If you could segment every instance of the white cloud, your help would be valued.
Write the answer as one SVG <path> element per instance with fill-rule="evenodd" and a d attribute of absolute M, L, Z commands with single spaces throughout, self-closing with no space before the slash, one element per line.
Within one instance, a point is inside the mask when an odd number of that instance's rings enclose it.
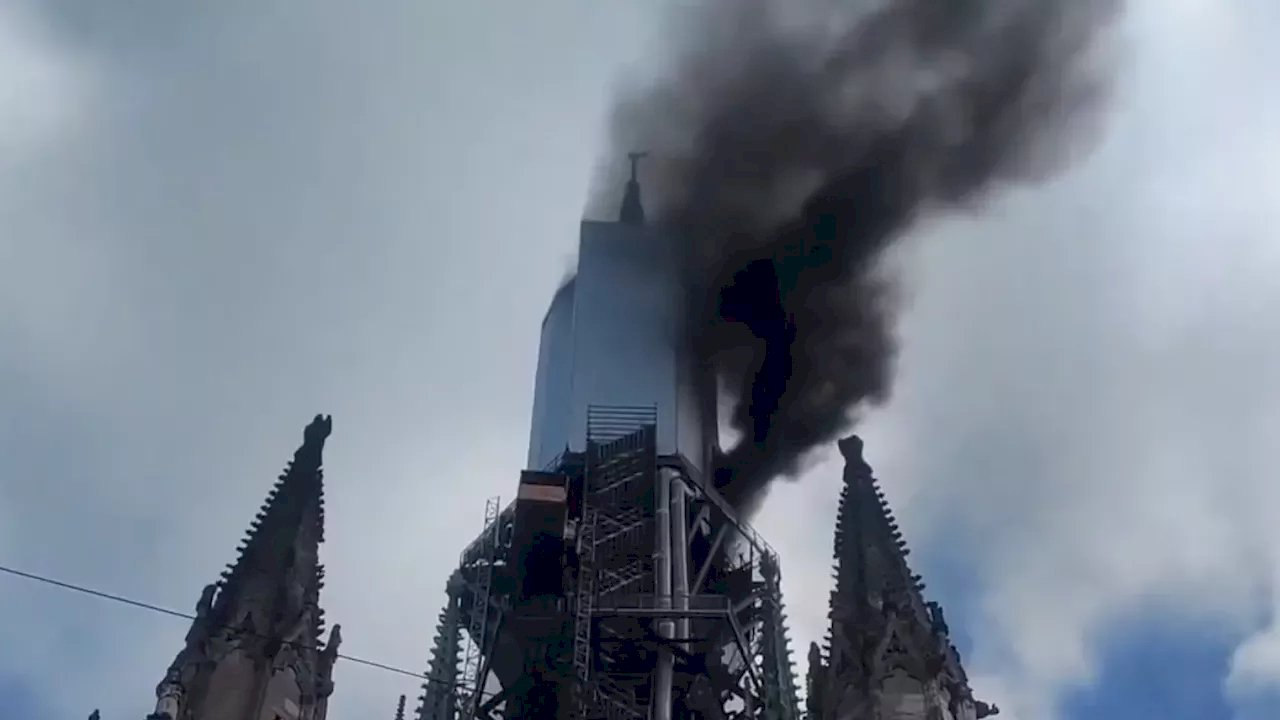
<path fill-rule="evenodd" d="M 20 5 L 11 3 L 0 7 L 0 162 L 12 161 L 18 153 L 26 153 L 57 137 L 78 119 L 89 85 L 81 60 L 52 39 L 46 28 Z"/>
<path fill-rule="evenodd" d="M 1230 673 L 1226 681 L 1228 693 L 1235 698 L 1249 698 L 1257 695 L 1274 694 L 1280 690 L 1280 629 L 1273 620 L 1265 629 L 1252 635 L 1237 648 L 1232 658 Z"/>
<path fill-rule="evenodd" d="M 335 2 L 286 16 L 210 5 L 194 23 L 176 10 L 135 15 L 73 2 L 46 16 L 0 7 L 0 153 L 38 149 L 41 159 L 19 180 L 0 176 L 0 209 L 16 232 L 0 237 L 0 509 L 0 555 L 10 561 L 186 609 L 224 561 L 312 412 L 333 412 L 337 423 L 328 456 L 328 618 L 344 624 L 350 652 L 415 670 L 423 667 L 444 580 L 463 541 L 477 530 L 484 496 L 510 492 L 523 459 L 538 321 L 572 244 L 615 62 L 638 48 L 649 4 L 595 11 L 509 3 L 501 24 L 487 11 L 404 0 L 346 17 Z M 1270 447 L 1280 432 L 1280 350 L 1271 330 L 1280 270 L 1277 111 L 1265 2 L 1183 2 L 1175 13 L 1152 0 L 1137 4 L 1124 35 L 1132 50 L 1106 145 L 1089 164 L 1054 186 L 1014 194 L 979 217 L 932 224 L 903 258 L 915 298 L 904 321 L 901 383 L 893 403 L 867 423 L 868 451 L 919 557 L 966 546 L 978 616 L 967 618 L 975 688 L 1017 719 L 1047 720 L 1059 692 L 1097 676 L 1099 639 L 1139 612 L 1246 636 L 1229 685 L 1243 697 L 1273 681 L 1274 632 L 1267 624 L 1280 549 Z M 50 717 L 75 716 L 98 704 L 107 718 L 140 717 L 185 628 L 179 623 L 20 586 L 0 593 L 0 646 L 36 648 L 0 664 L 53 702 Z M 823 633 L 839 459 L 831 456 L 799 484 L 778 488 L 758 524 L 784 558 L 784 583 L 798 652 Z M 347 664 L 339 669 L 335 716 L 387 712 L 415 681 Z"/>

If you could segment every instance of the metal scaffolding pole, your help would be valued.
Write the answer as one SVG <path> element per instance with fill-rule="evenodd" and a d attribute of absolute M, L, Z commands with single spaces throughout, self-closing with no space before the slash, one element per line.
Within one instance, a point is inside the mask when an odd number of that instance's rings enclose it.
<path fill-rule="evenodd" d="M 502 703 L 512 717 L 550 716 L 552 704 L 561 717 L 576 711 L 579 720 L 686 720 L 691 717 L 746 720 L 797 720 L 785 714 L 789 698 L 782 698 L 780 717 L 770 702 L 788 669 L 780 601 L 767 603 L 757 576 L 774 556 L 763 542 L 688 465 L 683 457 L 657 454 L 653 409 L 589 408 L 587 450 L 568 454 L 554 472 L 534 473 L 520 485 L 567 487 L 570 500 L 564 508 L 520 507 L 523 530 L 516 530 L 517 504 L 500 515 L 512 530 L 508 545 L 543 548 L 545 538 L 556 543 L 554 523 L 572 523 L 555 549 L 566 567 L 561 590 L 525 597 L 518 580 L 541 566 L 524 565 L 520 551 L 508 563 L 494 562 L 491 524 L 467 549 L 452 617 L 450 669 L 441 673 L 455 682 L 464 702 L 446 705 L 439 720 L 466 720 L 463 714 L 486 718 Z M 475 649 L 459 658 L 462 637 L 484 637 L 478 664 Z M 491 673 L 505 690 L 477 703 Z M 473 596 L 490 594 L 491 613 L 479 617 Z M 572 626 L 572 675 L 567 667 L 566 626 Z"/>
<path fill-rule="evenodd" d="M 670 611 L 672 607 L 672 575 L 671 568 L 672 546 L 672 519 L 670 509 L 670 498 L 672 485 L 677 475 L 671 469 L 661 469 L 657 475 L 655 493 L 656 542 L 654 564 L 657 606 L 662 610 Z M 669 646 L 665 645 L 659 649 L 657 666 L 655 671 L 653 720 L 671 720 L 674 673 L 674 656 Z M 674 634 L 674 622 L 668 615 L 658 620 L 658 636 L 668 641 Z"/>
<path fill-rule="evenodd" d="M 676 637 L 686 641 L 690 636 L 690 620 L 687 614 L 690 605 L 688 528 L 687 523 L 687 502 L 688 494 L 683 478 L 677 475 L 671 478 L 670 500 L 672 539 L 671 569 L 673 580 L 674 608 L 678 612 L 685 612 L 676 623 Z M 680 644 L 684 650 L 688 651 L 688 642 Z"/>

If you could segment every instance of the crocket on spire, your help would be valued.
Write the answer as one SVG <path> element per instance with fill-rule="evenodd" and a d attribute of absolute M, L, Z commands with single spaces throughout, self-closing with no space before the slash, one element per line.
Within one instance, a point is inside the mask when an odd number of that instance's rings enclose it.
<path fill-rule="evenodd" d="M 855 435 L 838 442 L 845 460 L 844 483 L 840 496 L 834 538 L 834 588 L 830 597 L 830 626 L 823 649 L 812 645 L 809 652 L 808 703 L 810 720 L 868 719 L 879 717 L 890 708 L 916 708 L 922 717 L 952 717 L 958 720 L 975 720 L 999 711 L 974 700 L 958 656 L 950 642 L 940 606 L 924 602 L 920 576 L 911 572 L 907 559 L 909 552 L 899 527 L 863 453 L 863 441 Z"/>
<path fill-rule="evenodd" d="M 205 588 L 196 607 L 196 615 L 184 646 L 157 689 L 157 706 L 151 720 L 205 720 L 228 717 L 258 717 L 277 708 L 281 717 L 296 716 L 300 708 L 308 720 L 323 720 L 332 688 L 332 669 L 341 635 L 336 624 L 327 646 L 322 644 L 324 622 L 318 599 L 325 572 L 318 560 L 318 548 L 323 539 L 324 510 L 322 457 L 324 445 L 332 430 L 332 418 L 319 414 L 304 430 L 302 443 L 268 495 L 221 580 Z"/>

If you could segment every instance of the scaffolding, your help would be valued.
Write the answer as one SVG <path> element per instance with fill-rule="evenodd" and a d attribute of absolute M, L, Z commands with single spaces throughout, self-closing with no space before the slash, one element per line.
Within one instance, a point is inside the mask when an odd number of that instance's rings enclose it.
<path fill-rule="evenodd" d="M 598 517 L 596 512 L 587 508 L 579 536 L 580 541 L 578 579 L 575 601 L 573 665 L 575 682 L 573 699 L 575 719 L 580 720 L 589 714 L 593 698 L 590 683 L 592 644 L 592 622 L 594 615 L 595 584 L 596 574 L 594 562 L 595 534 Z"/>
<path fill-rule="evenodd" d="M 656 474 L 656 408 L 591 408 L 588 412 L 587 456 L 583 476 L 583 507 L 589 515 L 585 526 L 590 527 L 591 545 L 581 551 L 592 559 L 589 569 L 580 565 L 578 595 L 594 607 L 585 620 L 596 639 L 591 648 L 588 676 L 579 681 L 583 686 L 579 691 L 581 718 L 607 717 L 622 720 L 644 720 L 649 713 L 644 674 L 636 669 L 628 651 L 636 635 L 633 626 L 607 622 L 594 611 L 595 605 L 615 606 L 619 598 L 653 593 L 656 588 L 655 565 L 659 558 L 654 549 L 655 513 L 645 511 L 647 498 L 651 497 Z"/>
<path fill-rule="evenodd" d="M 421 720 L 557 717 L 579 720 L 666 720 L 693 715 L 711 720 L 799 720 L 800 712 L 787 638 L 776 554 L 682 458 L 656 454 L 656 408 L 591 407 L 587 415 L 587 445 L 584 453 L 566 453 L 552 470 L 568 490 L 562 551 L 565 580 L 558 598 L 535 600 L 517 596 L 519 569 L 510 567 L 516 502 L 500 512 L 496 498 L 486 504 L 484 532 L 465 549 L 445 614 L 460 627 L 465 616 L 467 646 L 448 642 L 460 633 L 443 622 L 431 667 L 453 647 L 462 670 L 455 682 L 428 685 L 454 691 L 455 703 L 440 703 L 455 714 L 420 714 Z M 490 674 L 498 680 L 498 692 L 485 692 Z"/>
<path fill-rule="evenodd" d="M 467 631 L 468 641 L 462 665 L 462 675 L 460 683 L 460 715 L 462 720 L 473 720 L 480 702 L 487 673 L 481 663 L 487 653 L 488 625 L 491 609 L 491 593 L 494 568 L 498 561 L 500 528 L 499 523 L 500 497 L 492 497 L 485 504 L 484 530 L 480 538 L 479 561 L 475 566 Z M 465 567 L 469 559 L 465 552 L 459 561 Z"/>

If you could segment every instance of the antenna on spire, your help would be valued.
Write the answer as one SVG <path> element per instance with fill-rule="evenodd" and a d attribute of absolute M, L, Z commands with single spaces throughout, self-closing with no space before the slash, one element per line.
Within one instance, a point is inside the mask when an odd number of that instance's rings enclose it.
<path fill-rule="evenodd" d="M 645 215 L 641 199 L 640 187 L 638 180 L 638 161 L 647 156 L 648 152 L 629 152 L 628 156 L 630 163 L 630 178 L 626 185 L 626 189 L 619 216 L 620 222 L 633 225 L 643 225 L 645 221 Z"/>
<path fill-rule="evenodd" d="M 648 156 L 648 151 L 642 151 L 640 152 L 632 152 L 628 153 L 631 171 L 630 178 L 631 182 L 638 182 L 638 161 Z"/>

